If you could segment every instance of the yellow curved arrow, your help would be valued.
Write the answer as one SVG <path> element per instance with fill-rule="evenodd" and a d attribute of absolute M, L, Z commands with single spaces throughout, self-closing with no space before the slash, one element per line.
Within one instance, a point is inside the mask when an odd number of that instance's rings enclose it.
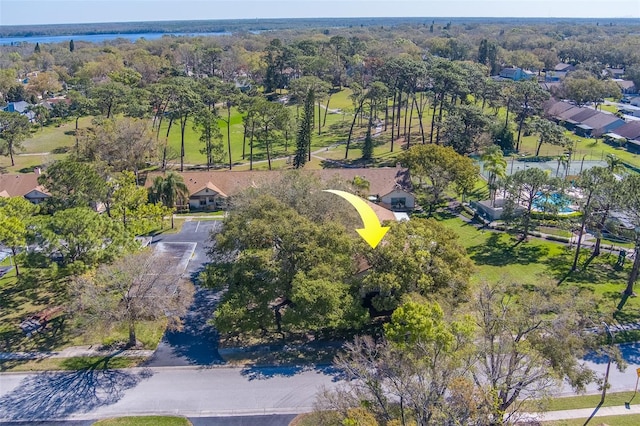
<path fill-rule="evenodd" d="M 345 199 L 356 208 L 363 222 L 364 228 L 356 229 L 356 230 L 365 241 L 373 248 L 377 246 L 385 235 L 389 228 L 380 225 L 379 219 L 373 209 L 369 206 L 365 200 L 353 194 L 344 191 L 336 190 L 325 190 L 323 191 L 335 194 Z"/>

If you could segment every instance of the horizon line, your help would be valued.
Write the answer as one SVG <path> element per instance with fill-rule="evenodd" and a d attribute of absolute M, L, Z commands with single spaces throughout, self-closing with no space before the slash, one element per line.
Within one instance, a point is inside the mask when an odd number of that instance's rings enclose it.
<path fill-rule="evenodd" d="M 286 19 L 287 20 L 313 20 L 326 19 L 347 20 L 370 19 L 448 19 L 484 19 L 507 20 L 511 19 L 532 20 L 538 20 L 542 19 L 551 20 L 555 19 L 564 20 L 629 20 L 637 19 L 640 25 L 640 16 L 636 16 L 596 17 L 597 16 L 587 17 L 549 16 L 444 16 L 434 16 L 364 16 L 342 17 L 329 16 L 307 17 L 288 17 L 284 16 L 280 17 L 258 18 L 226 18 L 204 19 L 173 19 L 151 20 L 113 21 L 91 21 L 60 23 L 11 24 L 2 24 L 2 27 L 25 27 L 79 25 L 102 24 L 106 25 L 111 24 L 144 24 L 157 23 L 180 22 L 218 22 L 241 21 L 274 21 Z"/>

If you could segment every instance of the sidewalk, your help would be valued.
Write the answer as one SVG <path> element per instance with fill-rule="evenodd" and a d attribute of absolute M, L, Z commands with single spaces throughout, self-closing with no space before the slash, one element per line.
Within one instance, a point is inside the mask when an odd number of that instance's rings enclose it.
<path fill-rule="evenodd" d="M 34 360 L 52 358 L 88 357 L 93 356 L 106 357 L 110 356 L 115 357 L 150 357 L 155 352 L 151 350 L 100 350 L 91 346 L 76 346 L 63 349 L 62 351 L 39 352 L 0 352 L 0 361 L 15 360 Z"/>

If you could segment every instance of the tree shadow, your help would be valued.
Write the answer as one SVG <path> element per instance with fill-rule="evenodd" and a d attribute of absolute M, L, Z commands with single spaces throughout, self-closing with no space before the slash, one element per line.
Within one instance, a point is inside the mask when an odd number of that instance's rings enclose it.
<path fill-rule="evenodd" d="M 512 264 L 520 264 L 524 265 L 532 263 L 537 263 L 548 254 L 548 248 L 544 246 L 532 245 L 525 242 L 516 245 L 510 238 L 505 238 L 502 234 L 492 233 L 486 241 L 480 245 L 469 247 L 467 250 L 472 260 L 479 265 L 504 266 Z"/>
<path fill-rule="evenodd" d="M 115 404 L 124 396 L 126 390 L 133 388 L 142 380 L 150 377 L 153 373 L 146 369 L 137 374 L 133 374 L 125 371 L 108 369 L 108 363 L 111 358 L 107 357 L 94 364 L 89 368 L 71 372 L 47 372 L 26 377 L 14 390 L 0 398 L 0 418 L 11 420 L 34 421 L 68 417 L 73 414 L 89 412 L 99 407 Z"/>
<path fill-rule="evenodd" d="M 240 373 L 250 381 L 257 380 L 266 380 L 278 377 L 292 377 L 303 372 L 314 371 L 318 373 L 333 377 L 332 381 L 336 382 L 344 379 L 345 375 L 342 371 L 332 365 L 294 365 L 290 366 L 249 366 L 244 368 Z"/>
<path fill-rule="evenodd" d="M 192 304 L 187 313 L 182 319 L 183 325 L 180 330 L 170 330 L 166 332 L 163 341 L 166 345 L 158 348 L 155 354 L 145 365 L 150 366 L 185 365 L 197 365 L 208 366 L 221 364 L 225 362 L 218 350 L 219 337 L 216 328 L 209 322 L 220 299 L 220 293 L 196 285 L 196 290 Z"/>
<path fill-rule="evenodd" d="M 577 263 L 584 266 L 573 272 L 570 271 L 575 251 L 566 247 L 561 254 L 549 257 L 545 262 L 549 272 L 561 283 L 565 281 L 577 284 L 591 284 L 617 282 L 624 278 L 624 273 L 616 269 L 608 262 L 606 258 L 592 258 L 592 253 L 586 252 L 581 257 L 588 256 L 588 266 L 583 262 Z"/>

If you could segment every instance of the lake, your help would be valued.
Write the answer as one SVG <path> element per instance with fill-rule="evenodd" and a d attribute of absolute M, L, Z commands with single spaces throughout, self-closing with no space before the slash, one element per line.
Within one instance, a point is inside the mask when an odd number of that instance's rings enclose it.
<path fill-rule="evenodd" d="M 107 34 L 80 34 L 65 36 L 38 36 L 16 37 L 0 37 L 0 45 L 10 45 L 13 43 L 20 43 L 25 42 L 34 44 L 37 43 L 67 43 L 71 40 L 98 43 L 109 41 L 121 38 L 134 42 L 142 38 L 149 40 L 159 39 L 164 36 L 183 36 L 187 37 L 206 36 L 218 36 L 231 35 L 231 32 L 197 33 L 150 33 Z"/>

